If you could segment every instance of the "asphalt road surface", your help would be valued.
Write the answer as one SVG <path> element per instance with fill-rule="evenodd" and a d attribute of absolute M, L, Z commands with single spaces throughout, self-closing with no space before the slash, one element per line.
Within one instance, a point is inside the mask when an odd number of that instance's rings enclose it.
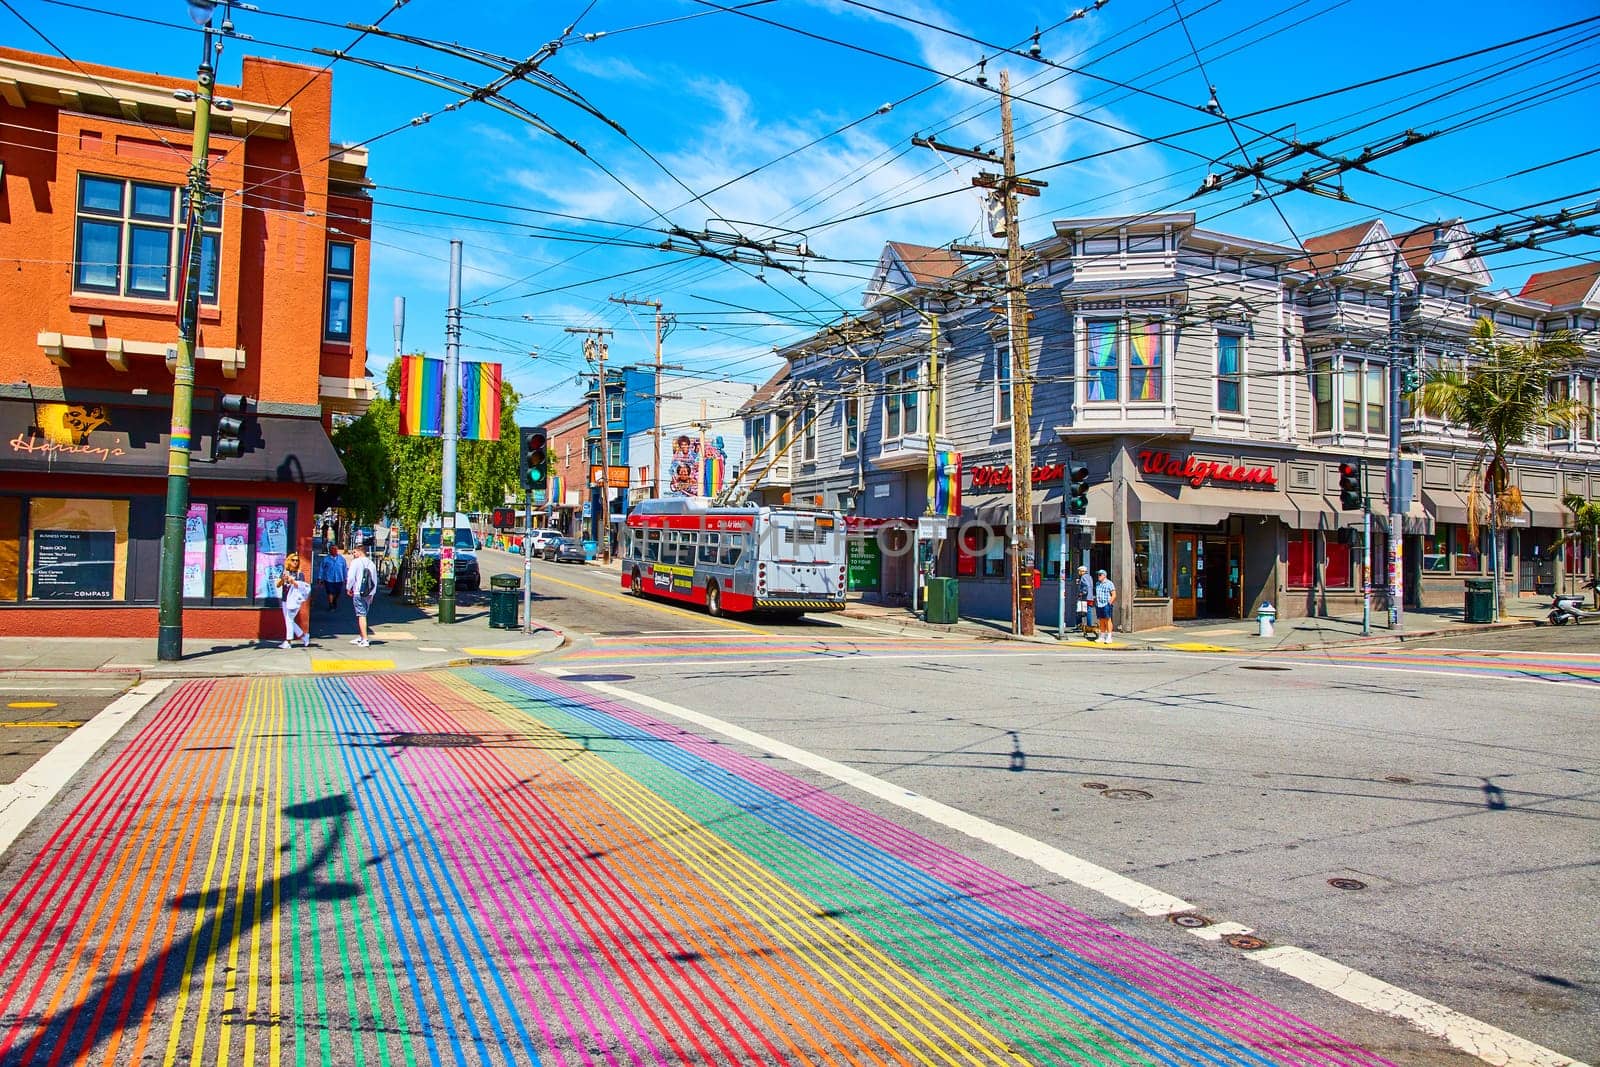
<path fill-rule="evenodd" d="M 0 784 L 10 784 L 66 736 L 131 687 L 137 679 L 131 675 L 88 672 L 0 672 Z"/>
<path fill-rule="evenodd" d="M 621 595 L 609 570 L 536 563 L 537 612 L 575 635 L 571 647 L 531 668 L 188 683 L 149 705 L 0 859 L 0 1062 L 581 1064 L 780 1063 L 1560 1064 L 1600 1058 L 1596 923 L 1600 658 L 1569 650 L 1391 649 L 1326 656 L 1183 655 L 895 636 L 840 625 L 726 621 Z"/>

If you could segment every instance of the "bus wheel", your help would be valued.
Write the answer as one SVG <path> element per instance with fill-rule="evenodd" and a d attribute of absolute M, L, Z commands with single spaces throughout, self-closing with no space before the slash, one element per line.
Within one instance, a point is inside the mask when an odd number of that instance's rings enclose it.
<path fill-rule="evenodd" d="M 706 592 L 706 608 L 709 615 L 720 618 L 723 614 L 720 602 L 720 593 L 715 582 L 708 584 Z"/>
<path fill-rule="evenodd" d="M 641 573 L 637 568 L 632 571 L 629 588 L 631 595 L 638 597 L 642 597 L 643 593 Z"/>

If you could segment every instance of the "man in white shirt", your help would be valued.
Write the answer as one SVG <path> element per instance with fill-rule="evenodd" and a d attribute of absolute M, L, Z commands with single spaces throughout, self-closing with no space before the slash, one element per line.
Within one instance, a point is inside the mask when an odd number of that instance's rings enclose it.
<path fill-rule="evenodd" d="M 365 545 L 358 541 L 351 549 L 346 585 L 354 609 L 360 635 L 351 642 L 359 647 L 369 647 L 368 627 L 368 614 L 377 590 L 378 578 L 375 564 L 368 558 Z"/>

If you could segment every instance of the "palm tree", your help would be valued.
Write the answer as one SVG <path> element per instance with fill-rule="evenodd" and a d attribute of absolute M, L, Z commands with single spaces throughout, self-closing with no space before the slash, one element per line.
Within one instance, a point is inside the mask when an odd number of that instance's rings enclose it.
<path fill-rule="evenodd" d="M 1591 577 L 1600 574 L 1600 532 L 1600 501 L 1585 499 L 1581 494 L 1571 493 L 1564 498 L 1563 504 L 1573 515 L 1571 538 L 1575 539 L 1587 549 L 1586 554 L 1591 562 Z M 1595 589 L 1595 602 L 1600 605 L 1600 589 Z"/>
<path fill-rule="evenodd" d="M 1512 489 L 1507 454 L 1510 449 L 1528 444 L 1545 429 L 1568 425 L 1587 411 L 1580 402 L 1552 397 L 1551 383 L 1569 373 L 1586 355 L 1578 340 L 1565 331 L 1521 341 L 1501 340 L 1491 318 L 1480 318 L 1474 327 L 1464 368 L 1433 372 L 1414 396 L 1421 407 L 1476 435 L 1481 446 L 1477 459 L 1488 504 L 1490 547 L 1494 592 L 1494 617 L 1498 619 L 1501 599 L 1501 564 L 1498 534 L 1503 524 L 1507 492 Z"/>

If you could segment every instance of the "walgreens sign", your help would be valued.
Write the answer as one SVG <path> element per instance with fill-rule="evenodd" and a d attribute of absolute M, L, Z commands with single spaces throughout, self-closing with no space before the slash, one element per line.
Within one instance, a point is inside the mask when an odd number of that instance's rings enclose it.
<path fill-rule="evenodd" d="M 1239 487 L 1275 487 L 1278 483 L 1276 466 L 1257 466 L 1235 465 L 1196 459 L 1192 456 L 1176 457 L 1165 451 L 1141 450 L 1138 455 L 1142 474 L 1149 476 L 1162 476 L 1181 479 L 1196 489 L 1210 482 Z"/>

